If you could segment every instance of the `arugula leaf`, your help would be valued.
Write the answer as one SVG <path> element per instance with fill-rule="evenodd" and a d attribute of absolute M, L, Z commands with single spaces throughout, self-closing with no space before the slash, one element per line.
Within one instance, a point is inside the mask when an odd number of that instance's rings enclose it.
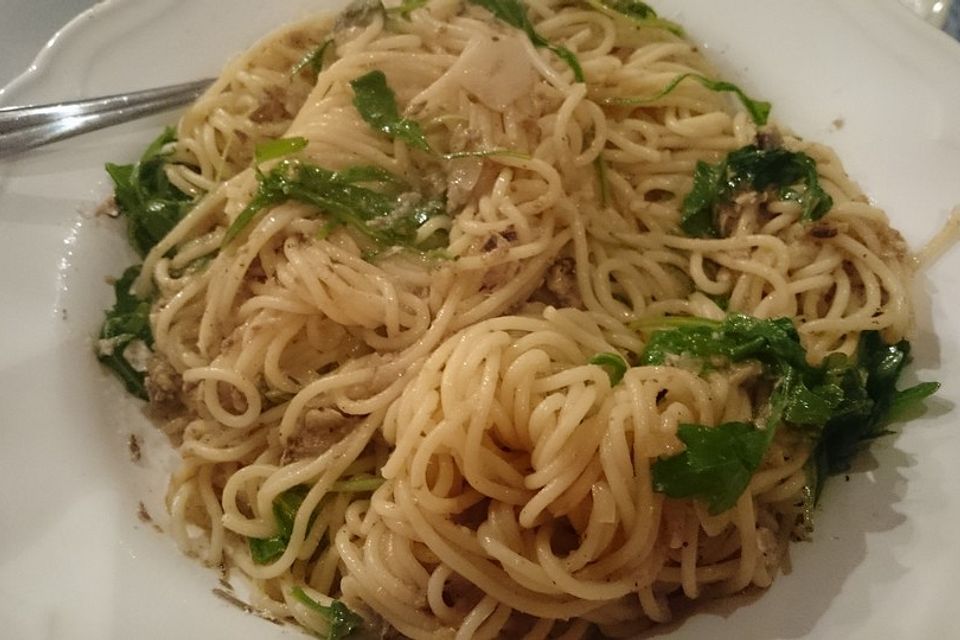
<path fill-rule="evenodd" d="M 754 359 L 770 364 L 778 364 L 782 362 L 794 367 L 806 367 L 806 356 L 790 318 L 760 319 L 734 312 L 721 321 L 690 317 L 675 317 L 641 321 L 631 325 L 634 329 L 655 330 L 640 357 L 640 365 L 662 365 L 670 354 L 692 357 L 705 362 L 718 358 L 732 362 Z"/>
<path fill-rule="evenodd" d="M 746 109 L 755 123 L 762 126 L 767 122 L 772 106 L 769 102 L 752 99 L 735 84 L 725 81 L 712 79 L 696 73 L 684 73 L 677 76 L 661 91 L 649 97 L 609 98 L 602 100 L 606 104 L 620 106 L 637 106 L 651 103 L 664 97 L 676 89 L 681 82 L 689 78 L 694 79 L 709 90 L 716 92 L 730 92 L 735 94 Z"/>
<path fill-rule="evenodd" d="M 628 369 L 627 363 L 619 354 L 608 352 L 603 352 L 595 355 L 589 360 L 589 364 L 601 366 L 606 372 L 610 379 L 611 386 L 616 386 L 622 379 Z"/>
<path fill-rule="evenodd" d="M 398 189 L 404 186 L 400 180 L 378 167 L 356 166 L 337 172 L 295 160 L 282 160 L 267 174 L 260 174 L 258 190 L 247 206 L 237 217 L 227 230 L 223 244 L 227 245 L 264 209 L 289 200 L 299 201 L 317 207 L 327 216 L 332 226 L 345 225 L 354 228 L 381 246 L 402 246 L 424 250 L 434 249 L 446 243 L 445 233 L 438 233 L 418 244 L 416 238 L 418 229 L 433 217 L 445 214 L 445 205 L 442 200 L 424 199 L 419 193 L 408 191 L 397 193 Z M 380 191 L 365 187 L 360 184 L 379 185 Z"/>
<path fill-rule="evenodd" d="M 380 0 L 352 0 L 338 15 L 332 31 L 337 32 L 355 26 L 367 26 L 378 13 L 385 19 L 387 15 L 385 8 Z"/>
<path fill-rule="evenodd" d="M 607 174 L 607 167 L 602 154 L 598 154 L 593 163 L 597 178 L 599 194 L 599 203 L 601 207 L 606 207 L 610 199 L 610 189 Z"/>
<path fill-rule="evenodd" d="M 756 360 L 763 364 L 764 375 L 774 383 L 763 433 L 771 440 L 777 428 L 784 425 L 810 438 L 814 446 L 811 464 L 814 501 L 818 499 L 826 476 L 847 470 L 853 457 L 866 442 L 886 433 L 885 426 L 908 411 L 915 411 L 923 401 L 939 388 L 938 383 L 922 383 L 901 391 L 895 386 L 909 358 L 909 342 L 886 345 L 877 332 L 862 332 L 855 359 L 840 353 L 830 354 L 818 367 L 808 364 L 799 336 L 788 318 L 765 320 L 732 313 L 722 321 L 688 317 L 674 317 L 642 321 L 634 324 L 635 329 L 653 332 L 640 358 L 640 365 L 661 365 L 672 355 L 701 361 L 705 367 L 717 367 L 746 360 Z M 730 478 L 718 484 L 715 495 L 702 492 L 696 496 L 715 505 L 734 504 L 728 500 L 732 488 L 742 484 L 742 470 L 734 467 Z M 675 472 L 681 486 L 693 486 L 687 462 L 671 462 L 660 467 L 661 483 L 669 486 Z M 694 438 L 687 442 L 690 457 L 695 461 L 712 456 L 728 460 L 730 452 L 697 451 L 696 447 L 719 444 Z"/>
<path fill-rule="evenodd" d="M 166 147 L 176 140 L 174 128 L 168 127 L 148 146 L 137 163 L 129 165 L 107 163 L 105 168 L 114 183 L 114 197 L 118 210 L 126 218 L 128 237 L 131 246 L 144 257 L 180 221 L 192 204 L 192 198 L 174 186 L 167 177 L 165 170 L 170 154 Z M 98 359 L 112 370 L 123 382 L 128 392 L 144 400 L 149 400 L 145 385 L 145 372 L 132 364 L 125 353 L 132 344 L 141 343 L 148 348 L 152 347 L 153 339 L 149 323 L 150 299 L 138 297 L 129 292 L 140 271 L 140 265 L 129 267 L 114 285 L 116 302 L 106 314 L 106 319 L 101 329 L 96 350 Z"/>
<path fill-rule="evenodd" d="M 682 203 L 681 227 L 688 235 L 698 237 L 717 237 L 719 233 L 715 218 L 719 207 L 730 203 L 738 192 L 745 190 L 765 191 L 773 188 L 781 199 L 795 201 L 802 206 L 801 221 L 815 221 L 824 216 L 833 205 L 832 199 L 820 185 L 814 160 L 803 152 L 792 152 L 784 148 L 762 149 L 755 145 L 748 145 L 732 152 L 716 166 L 699 160 L 695 170 L 693 187 Z M 803 184 L 801 191 L 796 188 L 797 184 Z"/>
<path fill-rule="evenodd" d="M 727 167 L 725 162 L 714 165 L 698 160 L 694 174 L 694 183 L 690 192 L 685 198 L 682 205 L 681 227 L 687 235 L 697 237 L 715 237 L 719 234 L 716 227 L 714 210 L 717 203 L 725 199 L 724 188 L 724 179 Z"/>
<path fill-rule="evenodd" d="M 256 564 L 267 564 L 282 556 L 289 542 L 289 537 L 283 537 L 278 534 L 269 538 L 260 538 L 248 537 L 247 539 L 252 558 Z"/>
<path fill-rule="evenodd" d="M 684 33 L 682 26 L 674 22 L 659 17 L 655 10 L 645 3 L 638 0 L 587 0 L 588 4 L 593 8 L 609 15 L 625 17 L 640 26 L 662 28 L 682 37 Z"/>
<path fill-rule="evenodd" d="M 831 419 L 834 411 L 844 399 L 844 390 L 837 385 L 829 382 L 812 386 L 806 381 L 800 369 L 788 366 L 783 368 L 781 381 L 777 389 L 775 399 L 771 399 L 771 404 L 776 405 L 778 417 L 794 425 L 820 427 Z"/>
<path fill-rule="evenodd" d="M 922 405 L 923 400 L 931 396 L 938 391 L 941 385 L 937 382 L 927 382 L 915 385 L 906 389 L 896 391 L 889 408 L 887 415 L 887 419 L 891 422 L 897 421 L 918 410 Z"/>
<path fill-rule="evenodd" d="M 502 156 L 526 160 L 532 159 L 530 155 L 525 153 L 513 150 L 500 148 L 483 150 L 467 150 L 440 154 L 441 159 L 448 160 L 470 157 L 477 157 L 482 158 L 496 156 Z"/>
<path fill-rule="evenodd" d="M 294 522 L 297 513 L 310 488 L 305 485 L 298 485 L 281 493 L 274 499 L 272 507 L 277 527 L 277 533 L 269 538 L 260 538 L 248 537 L 248 543 L 254 562 L 258 564 L 267 564 L 279 558 L 285 551 L 292 535 Z"/>
<path fill-rule="evenodd" d="M 324 618 L 328 626 L 326 640 L 341 640 L 347 637 L 363 624 L 363 619 L 338 600 L 334 599 L 329 606 L 322 605 L 306 594 L 300 586 L 294 586 L 291 592 L 294 597 Z"/>
<path fill-rule="evenodd" d="M 106 314 L 106 318 L 100 332 L 96 350 L 98 360 L 111 369 L 123 382 L 128 392 L 144 400 L 149 400 L 145 385 L 145 373 L 131 364 L 125 355 L 125 349 L 138 340 L 148 347 L 153 345 L 153 338 L 149 322 L 150 300 L 138 298 L 129 291 L 141 270 L 140 264 L 128 268 L 114 286 L 116 301 L 114 305 Z"/>
<path fill-rule="evenodd" d="M 309 52 L 291 68 L 290 75 L 293 77 L 305 69 L 309 69 L 314 79 L 323 69 L 324 61 L 326 53 L 333 44 L 333 39 L 328 39 L 315 49 Z"/>
<path fill-rule="evenodd" d="M 728 163 L 731 173 L 728 183 L 733 191 L 745 184 L 756 190 L 761 191 L 771 188 L 779 189 L 780 198 L 794 200 L 803 206 L 802 220 L 808 221 L 820 219 L 829 210 L 833 203 L 831 198 L 822 188 L 819 183 L 815 161 L 803 152 L 792 152 L 784 148 L 762 149 L 753 144 L 729 153 Z M 792 186 L 798 183 L 804 184 L 805 190 L 797 192 Z"/>
<path fill-rule="evenodd" d="M 359 474 L 352 477 L 334 482 L 331 486 L 330 492 L 351 493 L 360 493 L 374 491 L 385 483 L 385 479 L 379 475 L 363 474 Z"/>
<path fill-rule="evenodd" d="M 261 163 L 273 159 L 292 154 L 303 149 L 307 146 L 308 142 L 305 138 L 297 136 L 297 137 L 275 139 L 266 141 L 257 145 L 255 149 L 255 159 L 257 163 Z"/>
<path fill-rule="evenodd" d="M 354 104 L 361 116 L 372 128 L 385 134 L 392 138 L 399 138 L 412 146 L 428 152 L 433 152 L 418 122 L 400 116 L 395 94 L 387 83 L 383 72 L 374 70 L 350 82 L 355 92 Z M 497 155 L 528 159 L 528 155 L 515 151 L 497 148 L 484 150 L 470 150 L 438 154 L 441 159 L 448 160 L 466 157 L 488 157 Z"/>
<path fill-rule="evenodd" d="M 707 503 L 710 513 L 715 515 L 733 507 L 748 485 L 753 474 L 762 460 L 773 434 L 772 430 L 759 430 L 751 424 L 739 422 L 727 422 L 714 427 L 690 424 L 680 424 L 677 431 L 678 438 L 686 445 L 686 449 L 678 455 L 657 460 L 652 466 L 653 489 L 674 498 L 697 498 Z"/>
<path fill-rule="evenodd" d="M 940 385 L 935 382 L 922 383 L 901 391 L 895 387 L 904 368 L 909 361 L 910 345 L 904 340 L 892 345 L 885 344 L 877 331 L 861 334 L 856 361 L 840 356 L 825 363 L 833 378 L 838 379 L 845 392 L 844 400 L 836 409 L 833 416 L 823 427 L 821 437 L 814 453 L 817 494 L 819 498 L 823 480 L 828 475 L 847 471 L 853 458 L 865 443 L 888 433 L 886 426 L 909 411 L 916 411 L 921 405 L 922 401 L 937 391 Z"/>
<path fill-rule="evenodd" d="M 268 538 L 247 538 L 253 560 L 258 564 L 266 564 L 275 560 L 283 554 L 289 543 L 297 513 L 310 489 L 308 485 L 297 485 L 281 493 L 275 498 L 272 507 L 278 533 Z M 329 491 L 339 493 L 360 493 L 374 491 L 386 481 L 382 477 L 369 474 L 358 474 L 358 475 L 334 482 Z M 317 515 L 317 511 L 311 515 L 308 527 L 312 525 Z"/>
<path fill-rule="evenodd" d="M 403 0 L 400 5 L 394 7 L 386 8 L 387 14 L 398 14 L 406 18 L 409 18 L 409 14 L 415 10 L 424 7 L 430 0 Z"/>
<path fill-rule="evenodd" d="M 526 9 L 520 0 L 469 0 L 469 2 L 486 9 L 499 19 L 511 26 L 524 31 L 534 46 L 538 48 L 546 48 L 560 58 L 572 69 L 576 82 L 585 82 L 583 71 L 575 54 L 562 45 L 554 45 L 540 35 L 535 29 L 527 14 Z"/>
<path fill-rule="evenodd" d="M 730 294 L 704 294 L 712 301 L 723 311 L 728 311 L 730 302 Z"/>
<path fill-rule="evenodd" d="M 178 189 L 168 180 L 165 169 L 170 153 L 165 150 L 166 146 L 176 140 L 174 128 L 168 127 L 150 144 L 137 163 L 130 165 L 107 163 L 105 168 L 115 184 L 114 197 L 119 210 L 127 220 L 128 237 L 131 245 L 141 256 L 145 256 L 180 220 L 191 205 L 191 197 Z"/>
<path fill-rule="evenodd" d="M 638 0 L 594 0 L 591 5 L 595 4 L 612 10 L 623 15 L 638 20 L 645 21 L 659 16 L 654 9 L 645 3 Z"/>
<path fill-rule="evenodd" d="M 430 147 L 419 124 L 415 121 L 400 116 L 394 91 L 387 84 L 385 75 L 382 71 L 374 70 L 350 82 L 355 94 L 353 103 L 362 117 L 372 128 L 385 134 L 392 139 L 399 138 L 411 146 L 430 152 Z"/>

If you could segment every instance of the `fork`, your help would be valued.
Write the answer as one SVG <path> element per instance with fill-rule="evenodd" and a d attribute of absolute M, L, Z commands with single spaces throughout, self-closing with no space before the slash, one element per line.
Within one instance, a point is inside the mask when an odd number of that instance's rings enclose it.
<path fill-rule="evenodd" d="M 19 106 L 0 108 L 0 158 L 8 158 L 27 150 L 84 133 L 115 125 L 186 104 L 196 99 L 213 82 L 212 78 L 197 81 L 115 95 L 44 105 Z"/>

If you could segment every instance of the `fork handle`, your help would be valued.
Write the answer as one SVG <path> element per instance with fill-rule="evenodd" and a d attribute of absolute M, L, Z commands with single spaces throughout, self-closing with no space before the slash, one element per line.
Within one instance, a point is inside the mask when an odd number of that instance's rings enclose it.
<path fill-rule="evenodd" d="M 0 108 L 0 158 L 5 158 L 42 145 L 174 108 L 193 101 L 212 83 L 212 78 L 198 81 L 110 96 L 45 105 Z"/>

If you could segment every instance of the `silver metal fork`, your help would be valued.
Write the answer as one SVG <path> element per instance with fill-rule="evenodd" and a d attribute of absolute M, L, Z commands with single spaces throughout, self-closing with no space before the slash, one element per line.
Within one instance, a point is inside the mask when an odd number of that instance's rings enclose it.
<path fill-rule="evenodd" d="M 26 150 L 84 133 L 115 125 L 186 104 L 197 98 L 213 81 L 211 78 L 192 82 L 116 95 L 45 105 L 0 108 L 0 158 L 7 158 Z"/>

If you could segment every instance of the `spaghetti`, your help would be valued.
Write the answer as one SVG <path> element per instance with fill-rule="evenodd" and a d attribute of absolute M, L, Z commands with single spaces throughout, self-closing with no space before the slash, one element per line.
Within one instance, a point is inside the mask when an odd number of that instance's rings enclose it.
<path fill-rule="evenodd" d="M 769 585 L 781 567 L 789 540 L 802 534 L 811 504 L 810 474 L 820 442 L 789 407 L 770 423 L 773 400 L 800 374 L 807 380 L 852 368 L 869 331 L 896 345 L 911 327 L 910 262 L 904 241 L 847 176 L 831 150 L 758 123 L 757 104 L 733 87 L 751 111 L 733 108 L 730 88 L 678 28 L 635 3 L 428 1 L 385 10 L 379 3 L 353 5 L 337 19 L 312 19 L 277 31 L 230 64 L 209 91 L 181 117 L 164 171 L 172 186 L 196 201 L 145 257 L 132 294 L 152 301 L 149 324 L 155 354 L 146 373 L 146 391 L 183 457 L 168 490 L 169 528 L 182 549 L 209 564 L 235 567 L 250 581 L 253 607 L 337 638 L 365 623 L 413 638 L 583 638 L 592 628 L 617 638 L 670 618 L 670 598 L 728 594 Z M 719 344 L 732 317 L 760 328 L 790 317 L 785 334 L 806 361 L 772 365 L 767 355 L 701 355 L 679 348 L 656 360 L 650 350 L 662 318 L 695 318 Z M 661 463 L 693 451 L 692 436 L 718 434 L 721 427 L 747 441 L 763 433 L 756 463 L 729 498 L 682 493 Z M 681 222 L 709 173 L 714 196 L 740 179 L 733 168 L 737 150 L 742 156 L 799 167 L 783 185 L 764 184 L 760 168 L 706 208 L 707 232 L 691 235 Z M 808 213 L 815 182 L 829 211 L 816 221 Z M 280 139 L 280 157 L 257 159 L 265 143 Z"/>

